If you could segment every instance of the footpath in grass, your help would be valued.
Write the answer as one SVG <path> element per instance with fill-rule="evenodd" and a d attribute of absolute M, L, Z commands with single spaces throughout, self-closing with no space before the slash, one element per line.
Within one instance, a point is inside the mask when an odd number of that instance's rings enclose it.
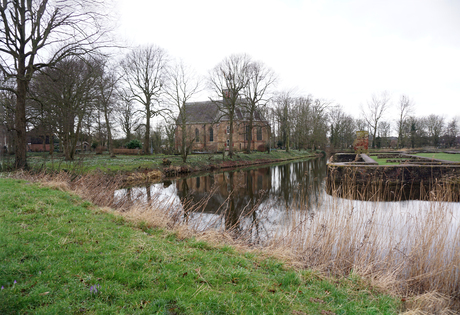
<path fill-rule="evenodd" d="M 286 267 L 283 263 L 274 259 L 264 259 L 254 253 L 240 253 L 229 246 L 213 246 L 193 238 L 180 240 L 173 232 L 160 230 L 143 230 L 119 216 L 105 212 L 74 195 L 20 180 L 0 178 L 0 314 L 111 314 L 115 313 L 136 314 L 380 314 L 396 314 L 398 305 L 394 298 L 377 293 L 361 279 L 354 275 L 341 279 L 326 279 L 317 273 L 308 270 L 296 271 Z"/>

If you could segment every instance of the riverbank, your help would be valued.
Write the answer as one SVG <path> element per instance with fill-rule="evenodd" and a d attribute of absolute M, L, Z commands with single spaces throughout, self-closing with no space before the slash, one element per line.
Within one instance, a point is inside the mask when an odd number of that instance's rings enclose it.
<path fill-rule="evenodd" d="M 250 154 L 239 152 L 235 153 L 232 159 L 221 154 L 192 154 L 187 157 L 187 164 L 183 162 L 181 156 L 177 155 L 166 155 L 162 154 L 148 155 L 119 155 L 114 158 L 106 154 L 79 154 L 74 161 L 65 161 L 62 156 L 56 155 L 52 158 L 46 153 L 36 153 L 28 156 L 28 163 L 31 170 L 58 173 L 61 171 L 82 175 L 93 173 L 98 173 L 106 175 L 127 175 L 135 173 L 146 173 L 154 171 L 159 171 L 163 174 L 184 172 L 186 173 L 212 170 L 226 168 L 275 163 L 289 160 L 315 157 L 323 153 L 320 151 L 304 151 L 292 150 L 288 152 L 281 150 L 274 150 L 269 154 L 262 152 L 253 152 Z M 6 165 L 10 162 L 4 159 L 3 164 Z"/>
<path fill-rule="evenodd" d="M 241 246 L 212 241 L 223 237 L 211 233 L 190 234 L 184 225 L 167 229 L 171 224 L 165 216 L 155 224 L 144 222 L 142 215 L 117 214 L 107 208 L 100 208 L 70 192 L 56 189 L 67 190 L 66 184 L 58 181 L 43 184 L 13 179 L 0 179 L 0 218 L 1 261 L 0 276 L 0 313 L 135 313 L 200 314 L 204 313 L 227 314 L 396 314 L 400 305 L 397 299 L 380 293 L 366 281 L 354 274 L 339 278 L 328 278 L 318 272 L 294 268 L 265 252 L 250 250 Z"/>

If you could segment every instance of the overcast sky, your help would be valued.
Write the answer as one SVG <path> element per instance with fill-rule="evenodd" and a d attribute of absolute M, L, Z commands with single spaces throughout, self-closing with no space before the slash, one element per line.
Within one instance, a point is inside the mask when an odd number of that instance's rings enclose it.
<path fill-rule="evenodd" d="M 262 61 L 274 70 L 280 78 L 278 89 L 295 89 L 301 95 L 311 94 L 316 98 L 323 98 L 342 105 L 346 111 L 356 117 L 360 114 L 360 104 L 365 105 L 372 95 L 387 90 L 392 97 L 394 114 L 400 94 L 405 94 L 415 101 L 417 117 L 432 114 L 444 115 L 448 119 L 460 114 L 460 0 L 234 0 L 230 1 L 210 0 L 118 0 L 118 10 L 120 14 L 119 35 L 131 45 L 155 44 L 167 50 L 170 55 L 181 59 L 204 75 L 225 57 L 235 53 L 248 53 L 253 59 Z M 392 120 L 394 115 L 389 112 L 386 120 Z M 202 95 L 203 101 L 208 96 Z"/>

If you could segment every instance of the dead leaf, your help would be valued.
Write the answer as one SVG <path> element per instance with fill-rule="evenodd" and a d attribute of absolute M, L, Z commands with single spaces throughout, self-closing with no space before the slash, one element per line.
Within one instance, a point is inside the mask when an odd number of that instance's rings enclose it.
<path fill-rule="evenodd" d="M 323 304 L 326 303 L 322 300 L 317 298 L 310 298 L 310 302 L 315 303 L 319 303 Z"/>
<path fill-rule="evenodd" d="M 41 293 L 38 295 L 42 296 L 46 295 L 50 293 L 49 291 Z"/>

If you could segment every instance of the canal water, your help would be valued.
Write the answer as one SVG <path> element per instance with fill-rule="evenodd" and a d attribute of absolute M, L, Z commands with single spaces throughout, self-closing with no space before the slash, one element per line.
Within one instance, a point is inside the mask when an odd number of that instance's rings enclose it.
<path fill-rule="evenodd" d="M 316 158 L 280 164 L 196 175 L 141 186 L 122 189 L 116 192 L 117 196 L 145 203 L 152 203 L 163 206 L 195 229 L 200 230 L 210 229 L 229 230 L 251 242 L 260 242 L 274 235 L 286 234 L 293 231 L 314 217 L 326 213 L 329 218 L 332 211 L 345 211 L 358 213 L 360 222 L 372 222 L 376 226 L 381 226 L 383 234 L 385 229 L 398 230 L 403 237 L 408 221 L 414 218 L 421 221 L 435 207 L 440 207 L 449 213 L 450 228 L 454 234 L 459 225 L 460 203 L 450 203 L 414 200 L 382 201 L 368 201 L 347 199 L 329 195 L 326 191 L 326 158 Z"/>

